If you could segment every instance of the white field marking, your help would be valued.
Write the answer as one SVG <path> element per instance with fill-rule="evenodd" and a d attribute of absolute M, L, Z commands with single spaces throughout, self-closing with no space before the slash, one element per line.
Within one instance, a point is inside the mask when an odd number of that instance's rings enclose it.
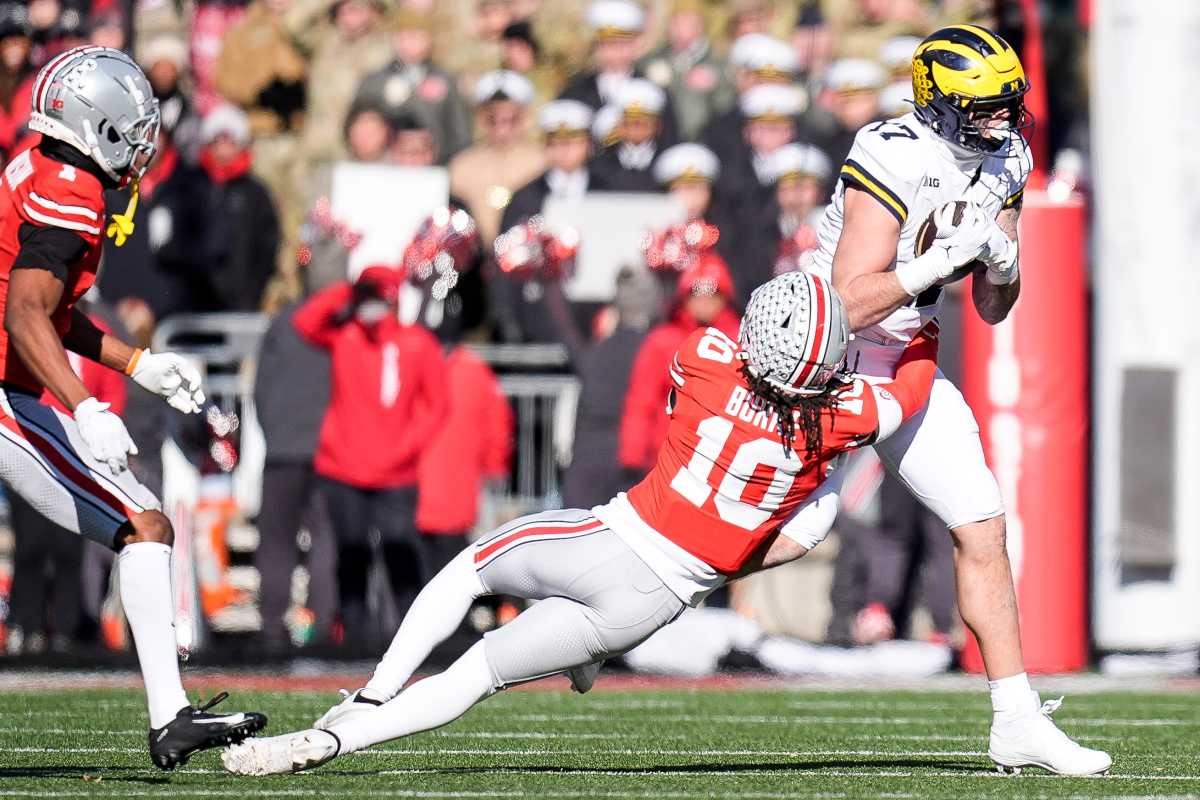
<path fill-rule="evenodd" d="M 389 798 L 524 798 L 529 796 L 528 791 L 504 791 L 368 790 L 356 792 L 358 796 Z M 574 800 L 590 798 L 698 798 L 711 797 L 710 793 L 676 792 L 570 791 L 538 789 L 537 796 L 545 798 L 553 797 Z M 184 796 L 207 797 L 227 797 L 229 790 L 191 789 L 181 787 L 173 790 L 122 790 L 122 797 L 171 797 Z M 805 800 L 835 800 L 849 796 L 843 793 L 819 793 L 739 791 L 736 796 L 750 800 L 786 800 L 790 798 L 801 798 Z M 250 790 L 238 789 L 237 795 L 260 797 L 323 797 L 329 792 L 322 790 L 298 789 L 270 789 Z M 95 792 L 72 790 L 47 790 L 43 791 L 0 791 L 0 796 L 52 798 L 93 797 Z M 904 793 L 881 793 L 875 797 L 903 799 L 917 796 Z"/>
<path fill-rule="evenodd" d="M 970 700 L 963 703 L 890 703 L 873 700 L 863 703 L 852 700 L 796 700 L 786 704 L 786 708 L 802 711 L 838 710 L 857 711 L 961 711 L 963 717 L 974 717 L 992 714 L 988 699 L 984 697 Z M 1078 711 L 1086 703 L 1091 706 L 1090 711 L 1103 711 L 1103 697 L 1067 698 L 1071 709 L 1063 712 L 1063 717 Z M 1194 715 L 1197 706 L 1180 703 L 1164 703 L 1156 705 L 1147 704 L 1143 711 L 1187 711 Z"/>
<path fill-rule="evenodd" d="M 671 757 L 699 756 L 706 757 L 720 756 L 801 758 L 816 756 L 858 756 L 891 757 L 900 756 L 931 757 L 935 756 L 980 757 L 985 755 L 985 751 L 895 750 L 850 750 L 844 749 L 784 750 L 728 749 L 684 749 L 674 750 L 643 748 L 607 748 L 588 751 L 588 756 L 625 756 L 648 755 Z M 564 751 L 546 748 L 513 749 L 467 748 L 452 749 L 440 748 L 414 748 L 410 749 L 374 749 L 358 751 L 354 754 L 384 757 L 453 755 L 472 756 L 494 755 L 499 756 L 532 756 L 561 755 Z"/>
<path fill-rule="evenodd" d="M 600 697 L 589 701 L 588 706 L 592 708 L 631 710 L 646 709 L 682 708 L 688 705 L 688 701 L 680 700 L 652 699 L 636 700 L 626 700 L 608 699 Z M 579 699 L 572 693 L 564 693 L 547 695 L 548 697 L 570 703 L 577 703 Z"/>
<path fill-rule="evenodd" d="M 970 738 L 971 734 L 959 735 L 924 734 L 839 734 L 838 738 L 859 741 L 887 742 L 892 741 L 961 741 L 965 736 Z M 1129 737 L 1112 736 L 1079 736 L 1074 737 L 1077 741 L 1098 742 L 1124 741 Z M 976 734 L 981 738 L 987 735 L 986 731 Z"/>
<path fill-rule="evenodd" d="M 821 725 L 945 725 L 947 720 L 912 717 L 887 717 L 789 716 L 718 714 L 670 714 L 666 715 L 655 715 L 654 720 L 660 722 L 743 724 Z M 1161 727 L 1181 726 L 1188 727 L 1200 727 L 1200 720 L 1156 719 L 1098 719 L 1082 717 L 1064 717 L 1055 721 L 1071 725 L 1094 726 Z M 528 722 L 600 722 L 612 724 L 612 716 L 592 714 L 519 714 L 505 717 L 510 720 Z M 956 724 L 970 724 L 971 720 L 958 720 Z"/>
<path fill-rule="evenodd" d="M 428 735 L 441 738 L 484 739 L 532 739 L 605 740 L 625 740 L 641 736 L 645 738 L 682 740 L 690 737 L 686 734 L 661 734 L 650 732 L 643 734 L 621 733 L 561 733 L 518 731 L 486 731 L 464 731 L 432 732 Z"/>
<path fill-rule="evenodd" d="M 433 731 L 426 734 L 430 737 L 464 739 L 539 739 L 594 740 L 627 740 L 637 735 L 630 733 L 615 733 L 573 732 L 554 733 L 527 731 L 486 731 Z M 38 728 L 35 733 L 57 735 L 85 735 L 144 736 L 146 731 L 142 729 L 59 728 Z M 690 737 L 686 734 L 667 734 L 647 732 L 643 738 L 682 740 Z M 0 728 L 0 734 L 31 734 L 30 728 Z M 946 737 L 956 739 L 961 737 Z"/>
<path fill-rule="evenodd" d="M 631 738 L 644 738 L 681 740 L 693 737 L 688 734 L 662 734 L 653 732 L 637 733 L 560 733 L 517 731 L 440 731 L 430 732 L 426 735 L 439 738 L 486 739 L 524 739 L 613 740 L 627 740 Z M 973 735 L 968 733 L 957 735 L 929 734 L 840 734 L 839 739 L 885 743 L 891 741 L 960 741 Z M 1080 741 L 1106 742 L 1113 741 L 1124 741 L 1128 737 L 1110 736 L 1081 736 L 1075 738 Z M 81 730 L 71 731 L 77 733 L 106 733 L 105 731 Z M 140 733 L 140 731 L 108 731 L 107 733 Z M 975 734 L 981 739 L 987 735 L 986 729 Z M 13 728 L 10 732 L 26 732 Z"/>
<path fill-rule="evenodd" d="M 627 740 L 631 738 L 645 738 L 679 740 L 690 738 L 688 734 L 677 733 L 673 734 L 650 732 L 641 733 L 631 732 L 618 733 L 506 731 L 483 730 L 479 731 L 433 731 L 423 734 L 427 737 L 457 739 L 612 740 Z M 841 734 L 838 738 L 859 741 L 887 742 L 892 741 L 959 741 L 973 734 L 948 735 L 942 734 L 897 734 Z M 38 733 L 56 735 L 89 735 L 140 736 L 145 734 L 144 729 L 54 728 L 38 728 Z M 1097 735 L 1074 736 L 1078 741 L 1106 742 L 1123 741 L 1128 737 Z M 29 728 L 0 728 L 0 734 L 20 735 L 31 733 Z M 980 737 L 986 736 L 986 730 L 982 730 L 976 734 Z"/>
<path fill-rule="evenodd" d="M 111 735 L 146 735 L 146 729 L 111 729 L 89 728 L 39 728 L 35 731 L 28 728 L 0 728 L 0 734 L 29 734 L 33 733 L 59 735 L 92 735 L 96 734 Z"/>
<path fill-rule="evenodd" d="M 973 708 L 971 704 L 978 705 L 982 710 L 991 711 L 986 694 L 980 693 L 979 697 L 958 703 L 940 702 L 903 701 L 894 703 L 880 700 L 824 699 L 805 700 L 801 698 L 792 700 L 786 703 L 787 707 L 799 709 L 846 709 L 853 710 L 874 709 L 915 711 L 932 710 L 961 710 L 974 713 L 978 710 Z M 1196 712 L 1196 704 L 1171 703 L 1143 703 L 1154 711 L 1173 710 Z M 1103 705 L 1107 703 L 1107 697 L 1082 695 L 1068 698 L 1070 705 Z"/>
<path fill-rule="evenodd" d="M 128 754 L 147 753 L 146 747 L 137 748 L 123 747 L 7 747 L 0 748 L 0 752 L 7 753 L 62 753 L 85 754 L 112 753 Z"/>
<path fill-rule="evenodd" d="M 862 769 L 825 769 L 817 767 L 805 771 L 806 775 L 817 777 L 876 778 L 882 777 L 917 778 L 995 779 L 1015 782 L 1025 779 L 1083 780 L 1117 781 L 1122 780 L 1145 781 L 1200 781 L 1200 775 L 1162 775 L 1118 774 L 1079 776 L 1071 778 L 1049 773 L 1022 772 L 1019 776 L 1000 774 L 994 770 L 933 772 Z M 578 776 L 640 777 L 660 777 L 671 774 L 670 767 L 632 769 L 574 768 L 565 766 L 555 770 L 512 767 L 487 768 L 488 774 Z M 728 768 L 703 772 L 704 777 L 733 777 L 744 776 L 749 772 L 759 775 L 796 775 L 793 768 L 737 768 L 732 765 Z M 444 770 L 435 768 L 382 769 L 374 774 L 388 776 L 440 774 Z M 901 756 L 905 753 L 888 753 L 892 756 Z"/>
<path fill-rule="evenodd" d="M 786 707 L 803 710 L 874 710 L 935 711 L 962 711 L 974 715 L 983 710 L 990 710 L 987 698 L 983 696 L 961 703 L 935 702 L 928 703 L 908 702 L 891 703 L 878 701 L 857 702 L 852 700 L 815 700 L 811 701 L 797 700 L 786 703 Z M 972 704 L 979 707 L 975 709 Z"/>
<path fill-rule="evenodd" d="M 632 769 L 594 769 L 563 767 L 557 770 L 539 769 L 535 770 L 516 767 L 487 768 L 488 775 L 509 775 L 569 777 L 655 777 L 662 778 L 672 774 L 669 769 L 660 768 Z M 805 776 L 828 777 L 869 778 L 892 777 L 904 778 L 915 777 L 913 772 L 874 770 L 869 771 L 857 770 L 806 770 Z M 750 772 L 758 776 L 775 775 L 796 777 L 794 769 L 736 769 L 704 771 L 703 777 L 744 777 Z M 372 774 L 383 776 L 401 776 L 439 774 L 440 770 L 428 768 L 382 770 Z M 963 773 L 961 777 L 975 777 L 977 773 Z M 787 794 L 786 797 L 806 797 L 810 795 Z M 653 792 L 647 797 L 662 797 L 661 793 Z M 691 796 L 712 797 L 707 793 L 702 795 L 687 795 Z M 737 789 L 737 795 L 742 797 L 742 792 Z M 926 774 L 915 775 L 922 778 Z M 538 796 L 544 796 L 540 790 Z"/>

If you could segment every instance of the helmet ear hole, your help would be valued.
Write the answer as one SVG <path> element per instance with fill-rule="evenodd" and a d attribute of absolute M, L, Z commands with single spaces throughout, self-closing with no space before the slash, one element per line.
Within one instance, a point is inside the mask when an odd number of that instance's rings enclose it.
<path fill-rule="evenodd" d="M 115 144 L 120 141 L 120 136 L 114 126 L 108 126 L 105 135 L 107 139 L 110 143 Z"/>

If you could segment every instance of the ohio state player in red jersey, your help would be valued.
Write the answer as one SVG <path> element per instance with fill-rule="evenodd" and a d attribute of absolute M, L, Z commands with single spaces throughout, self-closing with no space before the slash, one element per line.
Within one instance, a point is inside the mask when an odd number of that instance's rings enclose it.
<path fill-rule="evenodd" d="M 913 339 L 892 382 L 880 388 L 841 372 L 849 334 L 842 302 L 823 278 L 792 272 L 761 286 L 751 298 L 737 344 L 716 328 L 699 330 L 684 341 L 670 369 L 674 387 L 666 401 L 671 425 L 653 472 L 629 493 L 593 510 L 551 511 L 519 519 L 472 544 L 440 572 L 418 596 L 371 680 L 319 719 L 312 730 L 247 741 L 225 751 L 222 761 L 231 772 L 256 776 L 316 767 L 339 755 L 449 723 L 477 702 L 510 685 L 566 671 L 577 691 L 588 691 L 603 660 L 633 648 L 727 580 L 800 557 L 824 538 L 836 513 L 835 469 L 842 453 L 888 435 L 927 401 L 936 369 L 936 323 Z M 473 600 L 491 593 L 540 600 L 507 625 L 490 632 L 444 672 L 399 691 L 436 645 L 456 630 Z"/>
<path fill-rule="evenodd" d="M 96 327 L 74 304 L 93 286 L 101 255 L 105 189 L 131 187 L 130 207 L 106 228 L 119 246 L 132 230 L 138 180 L 153 156 L 159 121 L 157 102 L 141 69 L 122 52 L 102 47 L 80 47 L 57 56 L 42 69 L 34 83 L 29 127 L 43 135 L 38 145 L 15 156 L 4 169 L 0 203 L 0 481 L 52 522 L 118 551 L 121 600 L 133 634 L 146 689 L 150 716 L 149 747 L 153 763 L 166 770 L 184 762 L 195 751 L 242 740 L 265 725 L 265 717 L 256 713 L 216 714 L 189 705 L 180 680 L 173 625 L 170 562 L 173 529 L 156 499 L 127 469 L 127 456 L 137 451 L 121 419 L 88 391 L 70 364 L 68 350 L 122 372 L 184 413 L 198 412 L 204 400 L 199 372 L 178 355 L 138 350 Z M 69 414 L 38 401 L 45 389 Z"/>

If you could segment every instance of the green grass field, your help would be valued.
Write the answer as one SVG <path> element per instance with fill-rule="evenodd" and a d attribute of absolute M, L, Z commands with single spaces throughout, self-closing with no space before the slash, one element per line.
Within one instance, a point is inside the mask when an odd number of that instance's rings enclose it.
<path fill-rule="evenodd" d="M 989 709 L 986 693 L 777 690 L 717 691 L 596 691 L 584 697 L 555 692 L 512 692 L 497 696 L 447 728 L 342 759 L 312 773 L 263 779 L 237 779 L 222 772 L 216 753 L 201 754 L 175 773 L 161 774 L 148 763 L 142 694 L 131 690 L 79 691 L 11 691 L 0 696 L 0 796 L 12 797 L 317 798 L 392 797 L 694 798 L 707 797 L 766 798 L 888 797 L 893 798 L 1037 798 L 1200 797 L 1200 697 L 1196 694 L 1077 694 L 1069 697 L 1055 719 L 1086 743 L 1108 749 L 1116 760 L 1111 776 L 1064 780 L 1031 768 L 1015 778 L 993 773 L 985 754 Z M 267 734 L 306 726 L 333 699 L 329 693 L 235 693 L 228 708 L 260 708 L 272 716 Z"/>

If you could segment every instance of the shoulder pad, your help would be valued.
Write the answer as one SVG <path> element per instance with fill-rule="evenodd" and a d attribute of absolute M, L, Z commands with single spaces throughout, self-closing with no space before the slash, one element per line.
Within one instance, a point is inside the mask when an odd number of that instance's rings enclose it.
<path fill-rule="evenodd" d="M 105 210 L 103 190 L 98 179 L 86 171 L 48 159 L 39 159 L 35 157 L 32 162 L 33 168 L 27 178 L 14 187 L 14 201 L 20 205 L 19 212 L 24 219 L 36 225 L 58 227 L 98 236 L 104 221 Z"/>
<path fill-rule="evenodd" d="M 679 346 L 671 367 L 673 373 L 672 378 L 678 385 L 682 382 L 676 378 L 686 378 L 704 373 L 739 368 L 740 364 L 737 358 L 738 345 L 724 333 L 715 327 L 696 329 Z"/>
<path fill-rule="evenodd" d="M 878 428 L 878 411 L 874 394 L 866 380 L 856 377 L 851 383 L 834 391 L 838 401 L 834 409 L 835 420 L 831 420 L 832 430 L 825 435 L 832 433 L 832 439 L 827 439 L 827 445 L 836 448 L 847 449 L 871 443 Z"/>
<path fill-rule="evenodd" d="M 1010 140 L 1010 144 L 1003 155 L 1003 173 L 1006 179 L 1007 189 L 1007 194 L 1003 207 L 1008 208 L 1019 206 L 1022 199 L 1025 186 L 1033 167 L 1032 152 L 1024 138 L 1018 135 L 1013 135 Z"/>
<path fill-rule="evenodd" d="M 914 198 L 924 176 L 926 145 L 913 127 L 915 123 L 904 118 L 870 124 L 859 131 L 839 175 L 839 179 L 872 195 L 903 224 L 907 218 L 909 202 Z"/>

